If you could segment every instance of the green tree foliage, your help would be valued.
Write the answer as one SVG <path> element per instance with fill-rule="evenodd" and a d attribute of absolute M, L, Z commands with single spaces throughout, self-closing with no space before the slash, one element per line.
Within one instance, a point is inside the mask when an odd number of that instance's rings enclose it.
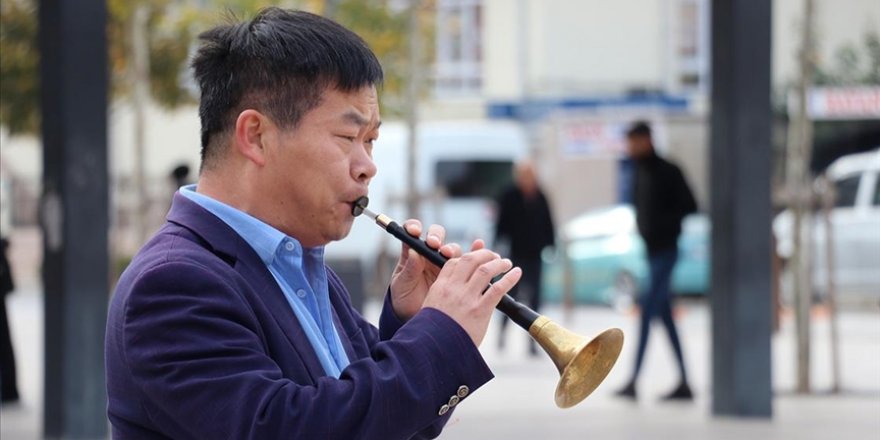
<path fill-rule="evenodd" d="M 380 92 L 383 117 L 401 116 L 405 108 L 403 101 L 405 92 L 408 55 L 408 12 L 405 8 L 395 7 L 389 0 L 305 0 L 284 2 L 261 0 L 215 0 L 211 7 L 215 11 L 226 11 L 227 15 L 242 19 L 252 17 L 262 8 L 269 6 L 294 7 L 320 14 L 332 9 L 333 14 L 331 18 L 350 29 L 362 37 L 376 54 L 382 64 L 385 76 L 385 82 Z M 425 65 L 433 59 L 433 0 L 420 0 L 420 19 L 421 39 L 424 49 L 421 60 Z M 214 12 L 214 19 L 209 22 L 216 22 L 218 13 Z"/>
<path fill-rule="evenodd" d="M 387 2 L 377 2 L 373 3 L 354 0 L 348 0 L 337 3 L 335 20 L 352 30 L 365 39 L 382 63 L 385 76 L 384 84 L 382 90 L 381 111 L 384 117 L 401 116 L 406 107 L 401 104 L 405 94 L 408 54 L 407 27 L 408 19 L 406 10 L 395 11 L 388 7 Z M 382 4 L 381 8 L 375 5 Z"/>
<path fill-rule="evenodd" d="M 864 44 L 868 65 L 865 73 L 864 80 L 866 83 L 871 84 L 880 85 L 880 33 L 875 30 L 865 35 Z"/>
<path fill-rule="evenodd" d="M 877 30 L 872 30 L 864 34 L 861 45 L 850 43 L 841 46 L 836 49 L 833 58 L 833 62 L 828 65 L 817 65 L 814 79 L 815 85 L 842 86 L 873 85 L 880 85 L 880 35 Z"/>
<path fill-rule="evenodd" d="M 154 101 L 166 107 L 174 107 L 193 100 L 192 96 L 182 85 L 181 76 L 185 69 L 192 33 L 200 18 L 196 10 L 182 3 L 169 0 L 108 0 L 108 26 L 109 63 L 111 86 L 114 97 L 118 98 L 126 95 L 130 89 L 129 71 L 131 48 L 131 30 L 132 14 L 139 1 L 150 7 L 148 27 L 150 54 L 150 87 Z M 36 134 L 39 129 L 39 59 L 38 26 L 35 0 L 1 0 L 0 5 L 0 87 L 0 122 L 13 134 Z"/>
<path fill-rule="evenodd" d="M 150 87 L 152 98 L 159 104 L 167 108 L 173 108 L 185 103 L 192 102 L 194 98 L 184 86 L 182 79 L 188 58 L 190 43 L 193 39 L 195 30 L 202 19 L 201 12 L 185 3 L 168 0 L 108 0 L 109 21 L 108 25 L 109 53 L 113 92 L 115 96 L 126 96 L 131 87 L 130 69 L 131 65 L 133 15 L 137 6 L 144 5 L 148 8 L 147 33 L 149 41 Z"/>
<path fill-rule="evenodd" d="M 35 133 L 39 126 L 38 110 L 39 94 L 39 84 L 37 46 L 38 46 L 35 8 L 32 1 L 10 0 L 0 0 L 0 121 L 12 134 L 25 133 Z"/>
<path fill-rule="evenodd" d="M 180 0 L 108 0 L 108 59 L 113 99 L 126 98 L 131 90 L 131 28 L 135 9 L 142 3 L 149 8 L 147 31 L 150 56 L 150 88 L 153 101 L 168 109 L 196 100 L 187 82 L 188 59 L 198 33 L 230 17 L 239 19 L 251 17 L 261 8 L 272 5 L 297 8 L 322 13 L 329 0 L 270 1 L 266 0 L 208 0 L 197 6 L 196 2 Z M 36 134 L 39 129 L 39 63 L 38 28 L 36 12 L 37 0 L 0 0 L 0 115 L 0 122 L 13 134 L 27 133 Z M 333 5 L 334 19 L 362 36 L 376 53 L 385 68 L 386 80 L 382 91 L 384 116 L 399 116 L 405 108 L 402 104 L 407 60 L 407 9 L 394 8 L 389 0 L 334 0 Z M 424 52 L 421 62 L 428 63 L 432 58 L 432 0 L 421 1 L 420 20 Z"/>

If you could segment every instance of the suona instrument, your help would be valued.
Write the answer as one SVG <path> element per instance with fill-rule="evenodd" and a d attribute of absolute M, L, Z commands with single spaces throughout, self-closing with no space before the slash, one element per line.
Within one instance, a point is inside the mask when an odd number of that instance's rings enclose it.
<path fill-rule="evenodd" d="M 624 339 L 623 332 L 617 328 L 607 329 L 589 341 L 584 337 L 566 329 L 545 316 L 516 301 L 509 295 L 504 295 L 496 308 L 529 333 L 532 337 L 550 357 L 558 369 L 560 377 L 555 394 L 555 402 L 559 408 L 568 408 L 574 406 L 591 394 L 605 378 L 613 367 L 621 351 Z M 403 227 L 386 215 L 374 213 L 367 208 L 369 201 L 365 195 L 353 202 L 352 213 L 355 217 L 364 214 L 385 230 L 437 266 L 442 267 L 448 259 L 439 252 L 431 248 L 423 241 L 407 233 Z"/>

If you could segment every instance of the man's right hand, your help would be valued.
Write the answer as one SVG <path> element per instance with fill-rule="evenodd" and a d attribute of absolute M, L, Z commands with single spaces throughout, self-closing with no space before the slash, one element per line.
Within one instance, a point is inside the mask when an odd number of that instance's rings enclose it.
<path fill-rule="evenodd" d="M 450 259 L 443 267 L 435 281 L 430 288 L 422 307 L 432 307 L 445 313 L 462 326 L 471 338 L 475 345 L 479 346 L 485 336 L 493 311 L 504 295 L 520 280 L 522 273 L 520 268 L 513 268 L 512 262 L 487 249 L 475 249 L 458 257 Z M 496 276 L 505 272 L 507 273 L 487 289 L 489 282 Z"/>

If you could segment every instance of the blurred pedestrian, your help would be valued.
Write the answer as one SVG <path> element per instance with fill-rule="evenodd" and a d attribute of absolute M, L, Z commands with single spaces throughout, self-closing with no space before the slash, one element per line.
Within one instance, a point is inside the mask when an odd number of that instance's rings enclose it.
<path fill-rule="evenodd" d="M 640 331 L 635 366 L 629 383 L 617 393 L 621 396 L 636 399 L 636 384 L 646 349 L 652 319 L 656 317 L 661 319 L 668 333 L 679 367 L 680 381 L 677 387 L 663 399 L 692 399 L 692 392 L 688 383 L 681 344 L 675 325 L 672 313 L 670 287 L 671 275 L 678 257 L 677 241 L 681 232 L 681 222 L 686 215 L 696 212 L 696 203 L 683 175 L 677 166 L 658 156 L 655 150 L 649 124 L 640 121 L 633 124 L 627 133 L 628 154 L 635 162 L 632 197 L 638 230 L 645 243 L 650 274 L 650 283 L 647 291 L 642 292 L 639 303 L 641 311 Z"/>
<path fill-rule="evenodd" d="M 4 237 L 0 237 L 0 402 L 5 403 L 15 402 L 19 400 L 17 385 L 15 358 L 11 338 L 6 306 L 6 296 L 14 290 L 14 283 L 9 262 L 7 256 L 8 240 Z"/>
<path fill-rule="evenodd" d="M 514 182 L 502 194 L 498 203 L 499 210 L 495 227 L 495 246 L 502 244 L 509 249 L 509 256 L 515 264 L 523 269 L 523 275 L 519 283 L 510 291 L 510 295 L 518 299 L 522 296 L 533 310 L 539 311 L 541 304 L 542 251 L 555 243 L 555 230 L 548 201 L 539 184 L 536 171 L 533 164 L 527 160 L 514 165 Z M 505 345 L 505 331 L 509 318 L 505 315 L 501 315 L 498 348 L 503 349 Z M 529 350 L 532 355 L 537 354 L 537 348 L 534 340 L 530 338 Z"/>
<path fill-rule="evenodd" d="M 168 176 L 171 187 L 171 191 L 169 192 L 168 205 L 169 210 L 173 202 L 173 198 L 177 191 L 189 184 L 195 183 L 190 179 L 190 173 L 191 171 L 189 165 L 181 163 L 172 168 Z"/>
<path fill-rule="evenodd" d="M 190 168 L 187 164 L 184 163 L 176 165 L 169 174 L 169 178 L 171 181 L 175 191 L 188 184 L 193 183 L 190 178 Z"/>
<path fill-rule="evenodd" d="M 12 225 L 11 216 L 10 183 L 5 172 L 0 179 L 0 403 L 9 403 L 17 401 L 19 397 L 17 385 L 15 358 L 11 339 L 9 322 L 6 307 L 6 296 L 14 290 L 14 283 L 10 265 L 7 257 L 8 237 Z"/>

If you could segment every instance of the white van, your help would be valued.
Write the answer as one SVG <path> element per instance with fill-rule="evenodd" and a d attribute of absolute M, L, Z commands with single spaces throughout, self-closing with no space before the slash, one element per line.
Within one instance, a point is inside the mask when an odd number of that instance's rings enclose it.
<path fill-rule="evenodd" d="M 827 176 L 833 182 L 836 193 L 835 205 L 831 211 L 830 219 L 832 227 L 834 278 L 836 289 L 844 299 L 880 299 L 880 148 L 872 151 L 841 157 L 828 167 Z M 812 225 L 812 233 L 804 236 L 811 237 L 813 264 L 813 279 L 814 291 L 822 295 L 827 289 L 826 236 L 823 219 L 818 215 L 813 215 L 807 223 Z M 772 224 L 777 240 L 777 251 L 782 258 L 790 258 L 792 251 L 792 213 L 787 210 L 778 215 Z"/>
<path fill-rule="evenodd" d="M 441 224 L 447 229 L 447 242 L 456 242 L 467 248 L 474 238 L 483 238 L 492 243 L 495 212 L 494 200 L 503 187 L 512 181 L 512 164 L 528 155 L 527 135 L 519 124 L 505 121 L 443 121 L 423 123 L 418 128 L 418 153 L 415 179 L 420 202 L 419 218 L 424 225 Z M 327 262 L 339 272 L 361 271 L 362 276 L 346 279 L 349 288 L 360 278 L 371 287 L 382 289 L 391 269 L 387 265 L 387 259 L 396 259 L 401 244 L 364 216 L 356 220 L 350 235 L 343 240 L 329 244 L 326 249 Z M 402 121 L 382 124 L 372 154 L 379 170 L 370 186 L 370 210 L 385 214 L 401 222 L 408 218 L 406 207 L 407 158 L 408 130 Z"/>

